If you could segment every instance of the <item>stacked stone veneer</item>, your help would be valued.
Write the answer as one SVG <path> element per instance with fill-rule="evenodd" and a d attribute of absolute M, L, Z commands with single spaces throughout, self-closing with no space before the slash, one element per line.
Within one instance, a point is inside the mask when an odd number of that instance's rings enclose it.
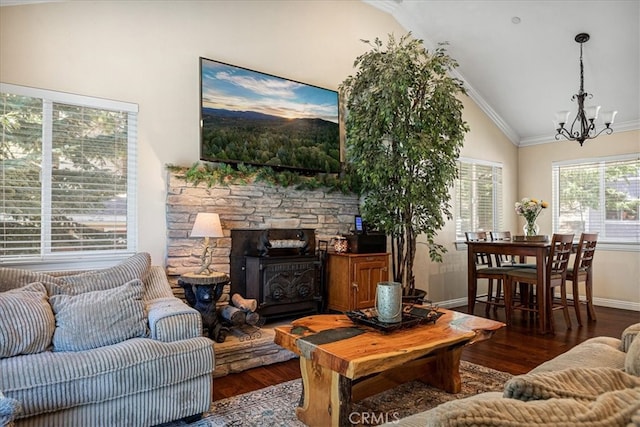
<path fill-rule="evenodd" d="M 268 324 L 263 327 L 250 339 L 247 337 L 246 333 L 238 330 L 232 332 L 223 343 L 215 343 L 215 364 L 214 377 L 221 377 L 233 373 L 238 373 L 253 368 L 272 364 L 299 357 L 296 354 L 277 345 L 274 342 L 275 332 L 273 328 L 279 324 Z"/>
<path fill-rule="evenodd" d="M 280 187 L 260 182 L 256 183 L 208 186 L 202 183 L 195 186 L 185 181 L 179 173 L 169 171 L 167 198 L 167 274 L 171 277 L 196 270 L 199 265 L 203 238 L 188 238 L 198 212 L 213 212 L 219 214 L 225 237 L 211 240 L 214 247 L 212 267 L 218 271 L 229 273 L 229 257 L 231 246 L 230 229 L 304 228 L 312 228 L 316 230 L 316 239 L 330 242 L 332 237 L 349 232 L 352 228 L 354 215 L 358 214 L 359 200 L 356 195 L 343 193 L 326 189 L 308 190 L 298 190 L 293 187 Z"/>
<path fill-rule="evenodd" d="M 231 246 L 230 229 L 304 228 L 313 228 L 316 232 L 316 238 L 330 243 L 332 237 L 350 232 L 355 214 L 359 214 L 359 198 L 355 195 L 321 189 L 315 190 L 297 190 L 293 187 L 282 187 L 259 183 L 208 186 L 204 184 L 194 185 L 186 182 L 180 173 L 169 172 L 167 198 L 167 273 L 173 285 L 174 293 L 184 299 L 184 292 L 177 284 L 177 276 L 197 270 L 202 252 L 203 238 L 188 238 L 198 212 L 213 212 L 219 214 L 225 236 L 210 242 L 214 246 L 212 267 L 217 271 L 230 273 L 229 259 Z M 273 330 L 271 325 L 265 325 L 258 339 L 244 340 L 241 334 L 230 334 L 224 343 L 215 343 L 216 361 L 215 377 L 230 373 L 286 360 L 297 356 L 273 343 Z M 225 286 L 225 292 L 217 305 L 229 304 L 229 286 Z"/>

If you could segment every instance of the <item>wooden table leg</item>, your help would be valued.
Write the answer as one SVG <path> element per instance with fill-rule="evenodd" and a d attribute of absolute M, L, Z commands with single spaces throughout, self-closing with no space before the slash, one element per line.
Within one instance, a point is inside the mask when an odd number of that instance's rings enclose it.
<path fill-rule="evenodd" d="M 303 384 L 303 393 L 300 404 L 296 411 L 297 418 L 308 426 L 314 427 L 339 426 L 352 426 L 350 420 L 352 381 L 329 368 L 323 367 L 304 357 L 300 357 L 300 365 Z"/>
<path fill-rule="evenodd" d="M 451 393 L 458 393 L 461 391 L 460 362 L 463 346 L 450 348 L 436 354 L 434 358 L 426 365 L 420 380 L 446 392 Z"/>
<path fill-rule="evenodd" d="M 468 258 L 468 314 L 473 314 L 475 306 L 477 289 L 477 278 L 475 257 L 475 253 L 471 246 L 467 246 Z"/>
<path fill-rule="evenodd" d="M 538 283 L 536 300 L 537 298 L 539 325 L 539 330 L 541 334 L 546 334 L 548 331 L 548 317 L 551 312 L 551 308 L 548 303 L 548 295 L 549 289 L 547 288 L 546 277 L 546 249 L 540 247 L 536 252 L 537 283 Z"/>

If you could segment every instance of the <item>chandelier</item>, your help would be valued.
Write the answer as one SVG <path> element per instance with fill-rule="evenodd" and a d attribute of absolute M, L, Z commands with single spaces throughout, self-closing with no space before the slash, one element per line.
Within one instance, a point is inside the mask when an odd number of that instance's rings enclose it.
<path fill-rule="evenodd" d="M 557 131 L 555 139 L 559 140 L 561 136 L 571 141 L 578 141 L 582 147 L 585 140 L 594 139 L 602 133 L 610 134 L 614 131 L 610 126 L 614 121 L 617 111 L 611 111 L 603 113 L 603 119 L 605 127 L 598 131 L 596 130 L 595 121 L 597 119 L 600 106 L 592 106 L 585 109 L 584 102 L 586 98 L 592 98 L 594 95 L 584 92 L 584 73 L 582 55 L 582 45 L 590 39 L 589 33 L 581 33 L 575 36 L 575 41 L 580 44 L 580 85 L 579 92 L 573 95 L 571 99 L 577 101 L 578 107 L 577 114 L 571 125 L 570 129 L 565 128 L 565 124 L 569 121 L 570 111 L 559 111 L 556 115 L 555 127 Z"/>

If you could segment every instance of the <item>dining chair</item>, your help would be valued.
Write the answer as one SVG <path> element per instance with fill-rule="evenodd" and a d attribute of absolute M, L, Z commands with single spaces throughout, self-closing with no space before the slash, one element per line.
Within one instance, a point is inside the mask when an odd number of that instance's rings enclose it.
<path fill-rule="evenodd" d="M 574 234 L 553 234 L 550 251 L 547 259 L 545 275 L 546 289 L 546 297 L 544 301 L 540 300 L 539 296 L 543 294 L 540 290 L 537 275 L 537 268 L 528 268 L 514 269 L 505 273 L 505 307 L 507 325 L 511 323 L 512 314 L 514 309 L 537 314 L 539 326 L 543 315 L 547 319 L 551 332 L 554 332 L 553 310 L 562 309 L 567 327 L 571 330 L 571 323 L 566 295 L 566 276 L 573 243 Z M 519 305 L 515 305 L 512 290 L 515 283 L 521 283 L 521 297 Z M 560 297 L 559 304 L 555 305 L 555 288 L 560 288 Z M 528 285 L 531 293 L 522 288 Z"/>
<path fill-rule="evenodd" d="M 598 233 L 582 233 L 579 241 L 573 266 L 568 268 L 566 279 L 572 282 L 573 303 L 577 319 L 578 324 L 582 325 L 580 309 L 580 305 L 584 303 L 587 307 L 587 316 L 589 320 L 596 320 L 596 316 L 593 304 L 592 285 L 593 279 L 592 275 L 593 259 L 597 242 Z M 585 282 L 585 300 L 580 300 L 579 287 L 580 282 Z"/>
<path fill-rule="evenodd" d="M 520 263 L 516 263 L 514 255 L 496 254 L 497 265 L 500 266 L 516 268 L 534 268 L 537 266 L 534 264 Z M 511 231 L 491 231 L 490 234 L 491 241 L 512 241 Z"/>
<path fill-rule="evenodd" d="M 492 261 L 490 254 L 482 253 L 476 253 L 476 263 L 477 279 L 488 279 L 487 292 L 486 298 L 476 295 L 475 297 L 477 302 L 486 304 L 485 313 L 488 316 L 491 306 L 496 312 L 498 307 L 504 307 L 504 297 L 502 287 L 506 272 L 514 269 L 509 266 L 500 266 L 499 261 Z M 487 233 L 483 231 L 477 232 L 465 232 L 465 237 L 467 242 L 472 241 L 488 241 Z M 493 282 L 495 280 L 497 280 L 495 294 L 494 295 Z"/>

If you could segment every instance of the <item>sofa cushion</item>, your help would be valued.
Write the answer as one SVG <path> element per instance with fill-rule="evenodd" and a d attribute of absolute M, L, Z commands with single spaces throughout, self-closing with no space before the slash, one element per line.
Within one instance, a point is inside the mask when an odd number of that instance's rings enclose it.
<path fill-rule="evenodd" d="M 611 368 L 571 368 L 563 370 L 520 375 L 512 378 L 504 385 L 504 397 L 525 401 L 558 398 L 568 398 L 582 400 L 595 400 L 598 396 L 607 392 L 632 388 L 640 387 L 640 378 L 626 373 L 622 370 Z"/>
<path fill-rule="evenodd" d="M 38 282 L 43 284 L 49 293 L 51 291 L 55 288 L 62 292 L 66 287 L 62 278 L 56 277 L 46 273 L 14 268 L 0 268 L 0 292 L 4 292 L 13 289 L 19 288 L 32 283 Z"/>
<path fill-rule="evenodd" d="M 0 358 L 15 356 L 21 354 L 29 354 L 43 352 L 50 346 L 55 326 L 54 315 L 47 299 L 46 291 L 42 283 L 33 283 L 22 287 L 4 292 L 0 292 L 0 341 Z"/>
<path fill-rule="evenodd" d="M 640 376 L 640 339 L 637 334 L 629 347 L 626 354 L 625 363 L 625 371 L 630 374 L 637 376 Z"/>
<path fill-rule="evenodd" d="M 633 388 L 608 392 L 591 401 L 584 401 L 573 399 L 552 399 L 523 402 L 519 400 L 503 398 L 487 399 L 461 399 L 447 402 L 420 414 L 401 420 L 397 425 L 406 426 L 451 426 L 547 426 L 572 426 L 585 425 L 596 427 L 625 426 L 640 412 L 640 388 Z"/>
<path fill-rule="evenodd" d="M 151 262 L 151 258 L 148 253 L 142 252 L 134 255 L 115 266 L 105 269 L 89 271 L 84 273 L 61 276 L 60 278 L 65 287 L 56 292 L 52 292 L 55 294 L 65 293 L 63 294 L 77 295 L 85 292 L 105 290 L 113 288 L 136 279 L 142 280 L 148 272 Z"/>
<path fill-rule="evenodd" d="M 623 370 L 626 354 L 618 349 L 620 342 L 618 339 L 609 337 L 597 337 L 589 339 L 554 358 L 532 369 L 529 373 L 547 372 L 576 367 L 588 368 L 607 367 Z"/>
<path fill-rule="evenodd" d="M 142 297 L 143 285 L 141 280 L 136 279 L 116 288 L 98 291 L 85 292 L 78 295 L 56 295 L 49 297 L 55 316 L 56 327 L 53 337 L 53 343 L 54 351 L 78 351 L 91 349 L 117 343 L 131 338 L 147 336 L 147 322 Z"/>
<path fill-rule="evenodd" d="M 146 274 L 142 279 L 144 284 L 144 292 L 143 299 L 147 301 L 162 298 L 175 297 L 167 278 L 166 272 L 162 266 L 151 266 Z"/>

